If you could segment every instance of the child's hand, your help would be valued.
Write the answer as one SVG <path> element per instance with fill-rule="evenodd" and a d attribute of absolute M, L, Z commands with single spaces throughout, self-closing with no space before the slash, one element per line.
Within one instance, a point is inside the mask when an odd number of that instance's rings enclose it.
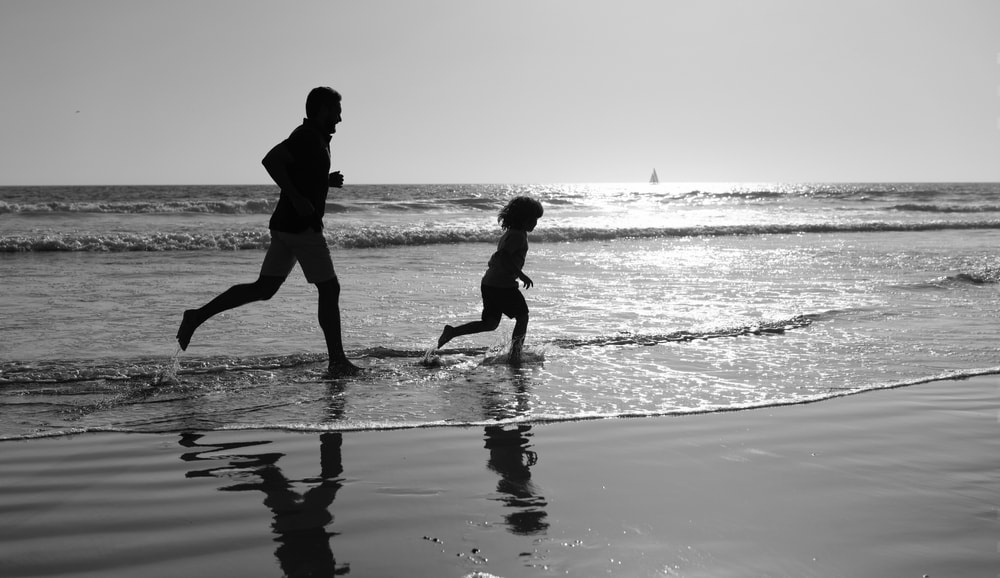
<path fill-rule="evenodd" d="M 519 275 L 520 278 L 524 284 L 524 288 L 527 289 L 531 288 L 533 285 L 533 281 L 526 275 L 522 273 Z"/>

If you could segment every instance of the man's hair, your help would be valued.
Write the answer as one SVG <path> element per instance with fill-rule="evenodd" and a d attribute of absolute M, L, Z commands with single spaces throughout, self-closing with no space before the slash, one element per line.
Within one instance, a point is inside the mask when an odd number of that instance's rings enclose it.
<path fill-rule="evenodd" d="M 521 229 L 525 227 L 528 221 L 536 220 L 542 217 L 544 211 L 540 202 L 528 196 L 518 196 L 508 202 L 506 206 L 502 208 L 498 215 L 498 221 L 502 229 L 516 228 Z"/>
<path fill-rule="evenodd" d="M 324 107 L 331 107 L 341 103 L 341 95 L 336 91 L 329 87 L 316 87 L 309 92 L 306 101 L 306 116 L 312 118 L 319 114 L 320 110 Z"/>

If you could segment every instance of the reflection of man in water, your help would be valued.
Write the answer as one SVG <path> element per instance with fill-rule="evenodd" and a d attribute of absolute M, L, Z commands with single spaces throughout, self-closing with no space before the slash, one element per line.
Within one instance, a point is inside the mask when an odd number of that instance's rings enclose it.
<path fill-rule="evenodd" d="M 317 87 L 310 92 L 306 101 L 306 117 L 290 136 L 270 150 L 261 162 L 280 190 L 280 196 L 269 223 L 271 241 L 257 280 L 252 283 L 235 285 L 200 308 L 186 310 L 176 336 L 180 347 L 186 350 L 196 329 L 214 315 L 256 301 L 267 300 L 274 296 L 296 264 L 300 265 L 308 282 L 315 284 L 319 294 L 318 316 L 328 350 L 328 372 L 333 375 L 353 374 L 359 370 L 346 357 L 343 349 L 339 304 L 340 286 L 322 230 L 325 207 L 329 187 L 341 188 L 344 180 L 340 172 L 328 173 L 331 166 L 329 143 L 342 114 L 341 95 L 329 87 Z"/>
<path fill-rule="evenodd" d="M 530 468 L 537 462 L 537 454 L 529 449 L 530 425 L 520 425 L 513 429 L 505 429 L 501 426 L 486 426 L 485 431 L 485 446 L 489 451 L 488 468 L 500 474 L 501 478 L 497 486 L 497 491 L 507 495 L 499 499 L 507 506 L 516 510 L 504 516 L 511 532 L 516 534 L 527 535 L 543 533 L 549 526 L 544 520 L 548 514 L 542 509 L 548 504 L 544 498 L 536 495 L 536 491 L 532 482 Z"/>
<path fill-rule="evenodd" d="M 275 554 L 285 576 L 321 576 L 325 577 L 348 574 L 350 565 L 342 565 L 338 567 L 330 546 L 330 539 L 337 534 L 326 530 L 333 520 L 330 508 L 341 485 L 340 476 L 343 472 L 341 453 L 342 437 L 340 433 L 325 433 L 320 436 L 321 466 L 321 482 L 301 494 L 293 490 L 293 486 L 305 482 L 287 479 L 276 464 L 283 454 L 273 453 L 228 456 L 229 465 L 203 470 L 192 470 L 186 477 L 224 477 L 234 469 L 243 472 L 251 469 L 260 481 L 221 487 L 220 491 L 237 491 L 260 490 L 265 494 L 264 503 L 271 511 L 273 516 L 272 528 L 278 543 Z M 254 443 L 198 445 L 201 434 L 182 433 L 180 444 L 185 447 L 207 447 L 214 453 L 221 449 L 234 449 L 258 444 Z M 219 457 L 201 457 L 199 451 L 182 455 L 184 461 L 217 461 Z"/>

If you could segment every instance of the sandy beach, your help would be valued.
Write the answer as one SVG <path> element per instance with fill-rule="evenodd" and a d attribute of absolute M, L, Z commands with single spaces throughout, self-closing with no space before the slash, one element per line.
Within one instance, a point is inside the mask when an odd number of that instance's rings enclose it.
<path fill-rule="evenodd" d="M 453 428 L 314 434 L 262 431 L 167 434 L 96 434 L 3 443 L 0 476 L 0 576 L 435 576 L 650 576 L 993 577 L 999 570 L 1000 450 L 1000 378 L 990 376 L 874 392 L 805 405 L 682 417 L 606 420 L 499 428 Z"/>

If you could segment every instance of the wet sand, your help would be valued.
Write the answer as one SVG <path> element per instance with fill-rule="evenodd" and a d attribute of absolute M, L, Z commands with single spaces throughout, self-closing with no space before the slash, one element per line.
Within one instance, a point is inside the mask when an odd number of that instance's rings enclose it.
<path fill-rule="evenodd" d="M 480 428 L 452 428 L 336 433 L 251 431 L 127 434 L 107 433 L 0 443 L 0 576 L 372 576 L 585 576 L 994 577 L 1000 573 L 1000 377 L 992 376 L 873 392 L 806 405 L 704 415 Z"/>

